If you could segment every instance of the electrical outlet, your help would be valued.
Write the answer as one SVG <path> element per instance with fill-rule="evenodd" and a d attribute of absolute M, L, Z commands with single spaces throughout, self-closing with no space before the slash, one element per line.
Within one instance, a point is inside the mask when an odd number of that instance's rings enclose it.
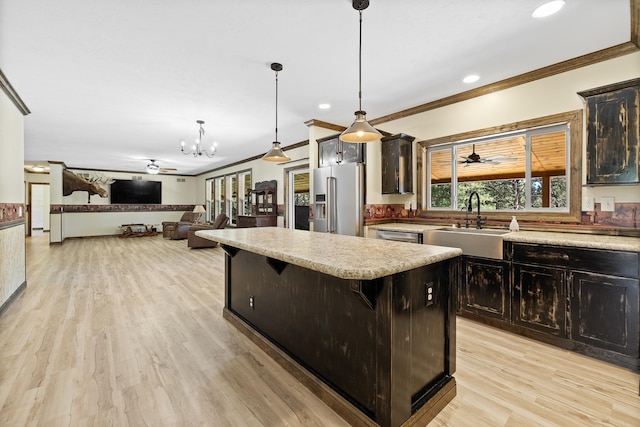
<path fill-rule="evenodd" d="M 249 299 L 249 306 L 253 311 L 255 308 L 254 301 L 254 297 L 252 296 L 250 296 Z"/>
<path fill-rule="evenodd" d="M 425 304 L 426 306 L 430 306 L 434 304 L 434 287 L 433 282 L 428 282 L 430 283 L 426 283 L 425 290 Z"/>
<path fill-rule="evenodd" d="M 615 211 L 615 201 L 614 197 L 601 197 L 601 211 L 604 212 L 611 212 Z"/>
<path fill-rule="evenodd" d="M 590 196 L 586 197 L 582 197 L 582 211 L 594 211 L 595 209 L 595 202 L 594 197 Z"/>

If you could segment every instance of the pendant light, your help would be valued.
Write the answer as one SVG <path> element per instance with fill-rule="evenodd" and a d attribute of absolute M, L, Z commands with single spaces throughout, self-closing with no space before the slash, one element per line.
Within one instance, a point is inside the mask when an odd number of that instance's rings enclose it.
<path fill-rule="evenodd" d="M 277 121 L 278 117 L 277 111 L 278 103 L 278 72 L 282 70 L 283 68 L 282 64 L 278 63 L 271 63 L 271 69 L 275 71 L 276 91 L 276 107 L 275 124 L 276 122 L 275 131 L 275 140 L 272 147 L 270 151 L 265 154 L 262 158 L 262 160 L 273 162 L 287 162 L 292 159 L 284 153 L 280 147 L 280 142 L 278 142 L 278 125 Z"/>
<path fill-rule="evenodd" d="M 355 112 L 356 118 L 352 125 L 348 128 L 340 135 L 339 139 L 345 142 L 356 143 L 365 143 L 379 140 L 383 135 L 367 122 L 366 117 L 366 112 L 362 110 L 362 92 L 361 88 L 362 62 L 362 11 L 369 6 L 369 0 L 352 0 L 353 8 L 359 12 L 359 23 L 360 27 L 359 40 L 359 110 Z"/>

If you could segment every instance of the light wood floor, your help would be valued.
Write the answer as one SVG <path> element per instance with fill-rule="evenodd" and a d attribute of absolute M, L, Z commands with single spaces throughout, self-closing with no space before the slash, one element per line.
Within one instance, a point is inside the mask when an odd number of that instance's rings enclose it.
<path fill-rule="evenodd" d="M 185 241 L 171 241 L 156 237 L 121 239 L 115 237 L 72 239 L 59 246 L 48 246 L 48 235 L 27 238 L 27 289 L 0 316 L 0 426 L 346 426 L 345 422 L 221 317 L 223 298 L 223 253 L 220 248 L 189 250 Z M 458 318 L 457 396 L 430 425 L 435 426 L 475 427 L 516 426 L 640 426 L 640 398 L 638 394 L 639 374 L 602 362 Z"/>

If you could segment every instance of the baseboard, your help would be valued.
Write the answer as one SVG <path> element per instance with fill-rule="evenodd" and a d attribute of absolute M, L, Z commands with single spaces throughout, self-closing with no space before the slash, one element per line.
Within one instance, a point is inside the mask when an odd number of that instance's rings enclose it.
<path fill-rule="evenodd" d="M 0 316 L 5 311 L 14 300 L 22 294 L 26 288 L 27 284 L 27 283 L 26 279 L 15 291 L 0 307 Z"/>

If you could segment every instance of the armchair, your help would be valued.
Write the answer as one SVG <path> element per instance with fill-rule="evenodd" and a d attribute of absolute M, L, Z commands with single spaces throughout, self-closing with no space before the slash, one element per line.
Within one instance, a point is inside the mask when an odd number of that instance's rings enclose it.
<path fill-rule="evenodd" d="M 163 233 L 163 237 L 173 239 L 183 239 L 187 238 L 187 233 L 190 226 L 195 224 L 200 217 L 201 213 L 196 213 L 189 211 L 184 213 L 179 221 L 162 221 Z"/>
<path fill-rule="evenodd" d="M 188 248 L 208 248 L 217 246 L 217 242 L 211 240 L 205 239 L 195 235 L 195 232 L 199 230 L 204 230 L 221 229 L 225 228 L 229 220 L 226 214 L 222 213 L 215 218 L 213 225 L 206 225 L 198 224 L 190 226 L 188 230 Z"/>

